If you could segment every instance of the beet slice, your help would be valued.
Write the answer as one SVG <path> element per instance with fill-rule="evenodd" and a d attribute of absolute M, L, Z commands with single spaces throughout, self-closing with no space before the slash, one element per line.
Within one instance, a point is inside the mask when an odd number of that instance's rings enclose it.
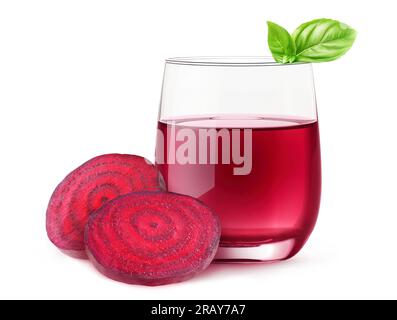
<path fill-rule="evenodd" d="M 140 284 L 153 286 L 179 282 L 190 278 L 207 267 L 211 262 L 218 248 L 221 230 L 219 219 L 211 209 L 192 197 L 166 192 L 140 192 L 122 196 L 107 203 L 90 216 L 85 232 L 85 240 L 88 256 L 100 272 L 112 279 L 131 284 Z"/>
<path fill-rule="evenodd" d="M 139 156 L 120 154 L 106 154 L 91 159 L 70 173 L 57 187 L 52 195 L 47 209 L 46 220 L 46 225 L 48 237 L 56 246 L 69 255 L 79 258 L 86 258 L 84 239 L 84 229 L 90 213 L 101 207 L 104 203 L 119 196 L 132 192 L 145 190 L 149 191 L 160 190 L 160 175 L 156 167 L 144 158 Z"/>

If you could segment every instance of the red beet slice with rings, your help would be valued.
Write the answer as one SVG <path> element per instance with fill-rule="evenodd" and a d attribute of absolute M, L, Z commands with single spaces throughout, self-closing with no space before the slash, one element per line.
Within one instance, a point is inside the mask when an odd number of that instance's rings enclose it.
<path fill-rule="evenodd" d="M 122 154 L 106 154 L 91 159 L 70 173 L 57 187 L 52 195 L 47 209 L 46 220 L 46 228 L 49 239 L 62 251 L 74 257 L 81 258 L 87 258 L 85 251 L 84 238 L 84 229 L 90 214 L 108 201 L 127 193 L 146 190 L 152 191 L 161 189 L 161 177 L 156 167 L 144 158 L 139 156 Z"/>
<path fill-rule="evenodd" d="M 140 192 L 122 196 L 107 203 L 90 216 L 85 232 L 85 241 L 88 255 L 98 270 L 108 277 L 121 282 L 154 286 L 167 284 L 187 280 L 206 268 L 213 259 L 218 247 L 221 230 L 219 219 L 210 208 L 192 197 L 166 192 Z"/>

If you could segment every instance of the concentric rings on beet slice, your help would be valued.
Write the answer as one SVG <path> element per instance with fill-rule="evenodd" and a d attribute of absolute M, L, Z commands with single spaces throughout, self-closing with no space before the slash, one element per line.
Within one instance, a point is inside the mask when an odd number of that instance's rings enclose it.
<path fill-rule="evenodd" d="M 100 272 L 115 280 L 132 284 L 139 284 L 155 286 L 178 282 L 188 279 L 206 268 L 211 262 L 218 248 L 221 230 L 219 219 L 211 209 L 192 197 L 172 193 L 160 192 L 140 192 L 122 196 L 107 203 L 90 216 L 85 232 L 85 240 L 88 256 Z"/>
<path fill-rule="evenodd" d="M 139 156 L 122 154 L 106 154 L 91 159 L 70 173 L 57 187 L 52 195 L 47 209 L 46 220 L 46 226 L 48 237 L 56 246 L 69 255 L 80 258 L 86 258 L 84 242 L 84 229 L 90 214 L 108 201 L 125 194 L 138 191 L 155 191 L 161 189 L 161 178 L 157 168 L 144 158 Z"/>

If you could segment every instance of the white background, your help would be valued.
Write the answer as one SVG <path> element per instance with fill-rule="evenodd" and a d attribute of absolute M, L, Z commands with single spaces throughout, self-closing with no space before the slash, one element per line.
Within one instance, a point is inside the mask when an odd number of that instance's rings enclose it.
<path fill-rule="evenodd" d="M 207 298 L 211 299 L 336 298 L 397 298 L 397 190 L 396 186 L 397 144 L 396 19 L 392 1 L 276 1 L 190 0 L 102 1 L 98 0 L 36 1 L 2 0 L 0 7 L 0 298 L 103 298 L 118 299 Z M 314 66 L 320 120 L 323 164 L 323 193 L 319 220 L 312 237 L 302 251 L 293 260 L 269 265 L 215 265 L 192 280 L 179 284 L 155 288 L 126 285 L 106 279 L 86 262 L 63 256 L 47 239 L 45 229 L 45 210 L 53 189 L 68 172 L 95 155 L 112 152 L 140 154 L 153 160 L 156 122 L 164 59 L 173 56 L 206 55 L 267 55 L 266 20 L 272 20 L 292 30 L 302 22 L 321 17 L 335 18 L 353 26 L 360 32 L 353 49 L 338 61 Z"/>

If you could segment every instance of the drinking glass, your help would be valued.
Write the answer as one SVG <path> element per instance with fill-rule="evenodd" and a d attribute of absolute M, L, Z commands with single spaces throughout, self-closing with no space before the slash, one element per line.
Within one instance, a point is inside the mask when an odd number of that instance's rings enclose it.
<path fill-rule="evenodd" d="M 268 57 L 189 57 L 166 59 L 158 123 L 156 150 L 156 162 L 163 176 L 168 191 L 188 195 L 198 199 L 214 210 L 219 215 L 222 228 L 221 239 L 216 261 L 227 262 L 258 262 L 288 259 L 293 256 L 303 247 L 314 227 L 319 210 L 321 187 L 321 167 L 319 134 L 312 66 L 308 63 L 280 64 Z"/>

